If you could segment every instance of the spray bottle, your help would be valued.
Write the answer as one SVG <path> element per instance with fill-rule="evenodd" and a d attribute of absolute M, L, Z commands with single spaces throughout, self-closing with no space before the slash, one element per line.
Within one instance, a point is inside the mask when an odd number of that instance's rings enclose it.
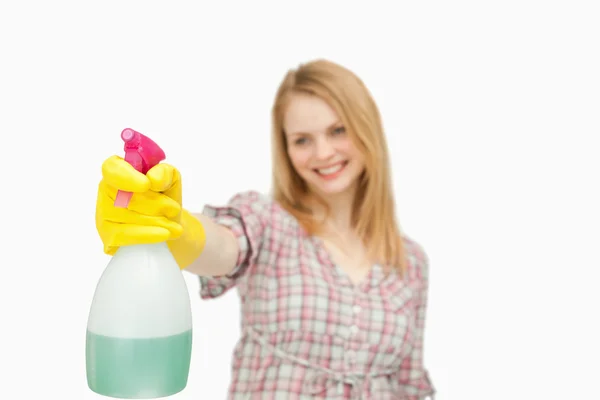
<path fill-rule="evenodd" d="M 192 321 L 190 301 L 186 283 L 180 269 L 165 242 L 156 244 L 145 244 L 120 247 L 109 262 L 98 283 L 92 303 L 87 326 L 86 349 L 87 386 L 94 392 L 109 397 L 127 399 L 148 399 L 168 396 L 182 391 L 187 385 L 192 345 Z M 125 143 L 125 160 L 144 174 L 155 165 L 166 158 L 161 148 L 149 138 L 134 130 L 127 128 L 122 131 L 121 137 Z M 127 207 L 132 193 L 118 191 L 115 203 L 116 207 Z"/>

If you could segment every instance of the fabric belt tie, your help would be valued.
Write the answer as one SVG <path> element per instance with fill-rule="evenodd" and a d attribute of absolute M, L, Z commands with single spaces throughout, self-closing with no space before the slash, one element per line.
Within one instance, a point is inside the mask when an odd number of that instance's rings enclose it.
<path fill-rule="evenodd" d="M 271 345 L 265 337 L 252 328 L 248 327 L 245 330 L 252 338 L 263 346 L 280 359 L 285 360 L 307 367 L 310 372 L 305 379 L 304 386 L 310 394 L 315 395 L 334 385 L 337 385 L 339 395 L 344 395 L 344 383 L 351 385 L 351 398 L 358 400 L 370 400 L 374 397 L 371 392 L 372 385 L 371 381 L 375 378 L 387 377 L 398 374 L 398 368 L 365 373 L 355 373 L 349 374 L 336 371 L 317 365 L 312 364 L 306 360 L 295 356 L 286 352 L 275 346 Z M 399 400 L 404 398 L 403 394 L 398 393 Z M 368 395 L 368 397 L 363 397 L 363 395 Z"/>

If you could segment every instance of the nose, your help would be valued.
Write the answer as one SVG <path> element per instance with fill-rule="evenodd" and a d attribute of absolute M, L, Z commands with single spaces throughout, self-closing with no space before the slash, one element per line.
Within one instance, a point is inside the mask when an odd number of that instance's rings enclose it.
<path fill-rule="evenodd" d="M 335 150 L 331 142 L 326 138 L 320 137 L 316 143 L 316 158 L 320 160 L 327 159 L 331 157 L 335 154 Z"/>

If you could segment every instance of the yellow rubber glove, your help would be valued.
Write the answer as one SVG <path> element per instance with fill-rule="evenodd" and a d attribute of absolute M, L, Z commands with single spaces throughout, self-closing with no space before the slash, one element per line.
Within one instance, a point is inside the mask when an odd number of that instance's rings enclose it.
<path fill-rule="evenodd" d="M 164 163 L 156 165 L 145 175 L 139 172 L 121 157 L 111 156 L 102 164 L 102 179 L 99 184 L 96 207 L 96 227 L 104 246 L 104 252 L 113 256 L 120 246 L 155 243 L 166 241 L 181 270 L 191 264 L 202 252 L 205 242 L 205 233 L 200 221 L 182 207 L 182 194 L 180 173 L 175 167 Z M 127 209 L 113 206 L 118 189 L 133 193 Z"/>

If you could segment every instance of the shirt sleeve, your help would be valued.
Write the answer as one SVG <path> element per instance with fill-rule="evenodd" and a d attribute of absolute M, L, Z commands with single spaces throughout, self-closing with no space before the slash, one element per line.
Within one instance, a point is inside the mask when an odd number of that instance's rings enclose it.
<path fill-rule="evenodd" d="M 221 276 L 200 276 L 200 296 L 204 299 L 216 298 L 222 295 L 237 284 L 246 273 L 249 267 L 255 263 L 260 248 L 264 241 L 265 228 L 272 209 L 272 201 L 266 196 L 254 191 L 249 191 L 236 194 L 225 206 L 218 206 L 206 205 L 202 213 L 217 223 L 230 229 L 238 241 L 239 251 L 235 267 L 229 274 Z"/>
<path fill-rule="evenodd" d="M 429 374 L 423 363 L 423 352 L 424 332 L 426 317 L 428 294 L 429 279 L 428 275 L 429 271 L 429 262 L 426 253 L 420 248 L 420 253 L 417 259 L 417 265 L 421 267 L 417 269 L 416 278 L 421 281 L 420 289 L 418 299 L 416 303 L 415 323 L 416 323 L 414 344 L 410 355 L 403 361 L 399 375 L 399 382 L 408 397 L 405 399 L 412 400 L 422 400 L 429 399 L 433 400 L 436 392 L 434 387 L 430 379 Z"/>

